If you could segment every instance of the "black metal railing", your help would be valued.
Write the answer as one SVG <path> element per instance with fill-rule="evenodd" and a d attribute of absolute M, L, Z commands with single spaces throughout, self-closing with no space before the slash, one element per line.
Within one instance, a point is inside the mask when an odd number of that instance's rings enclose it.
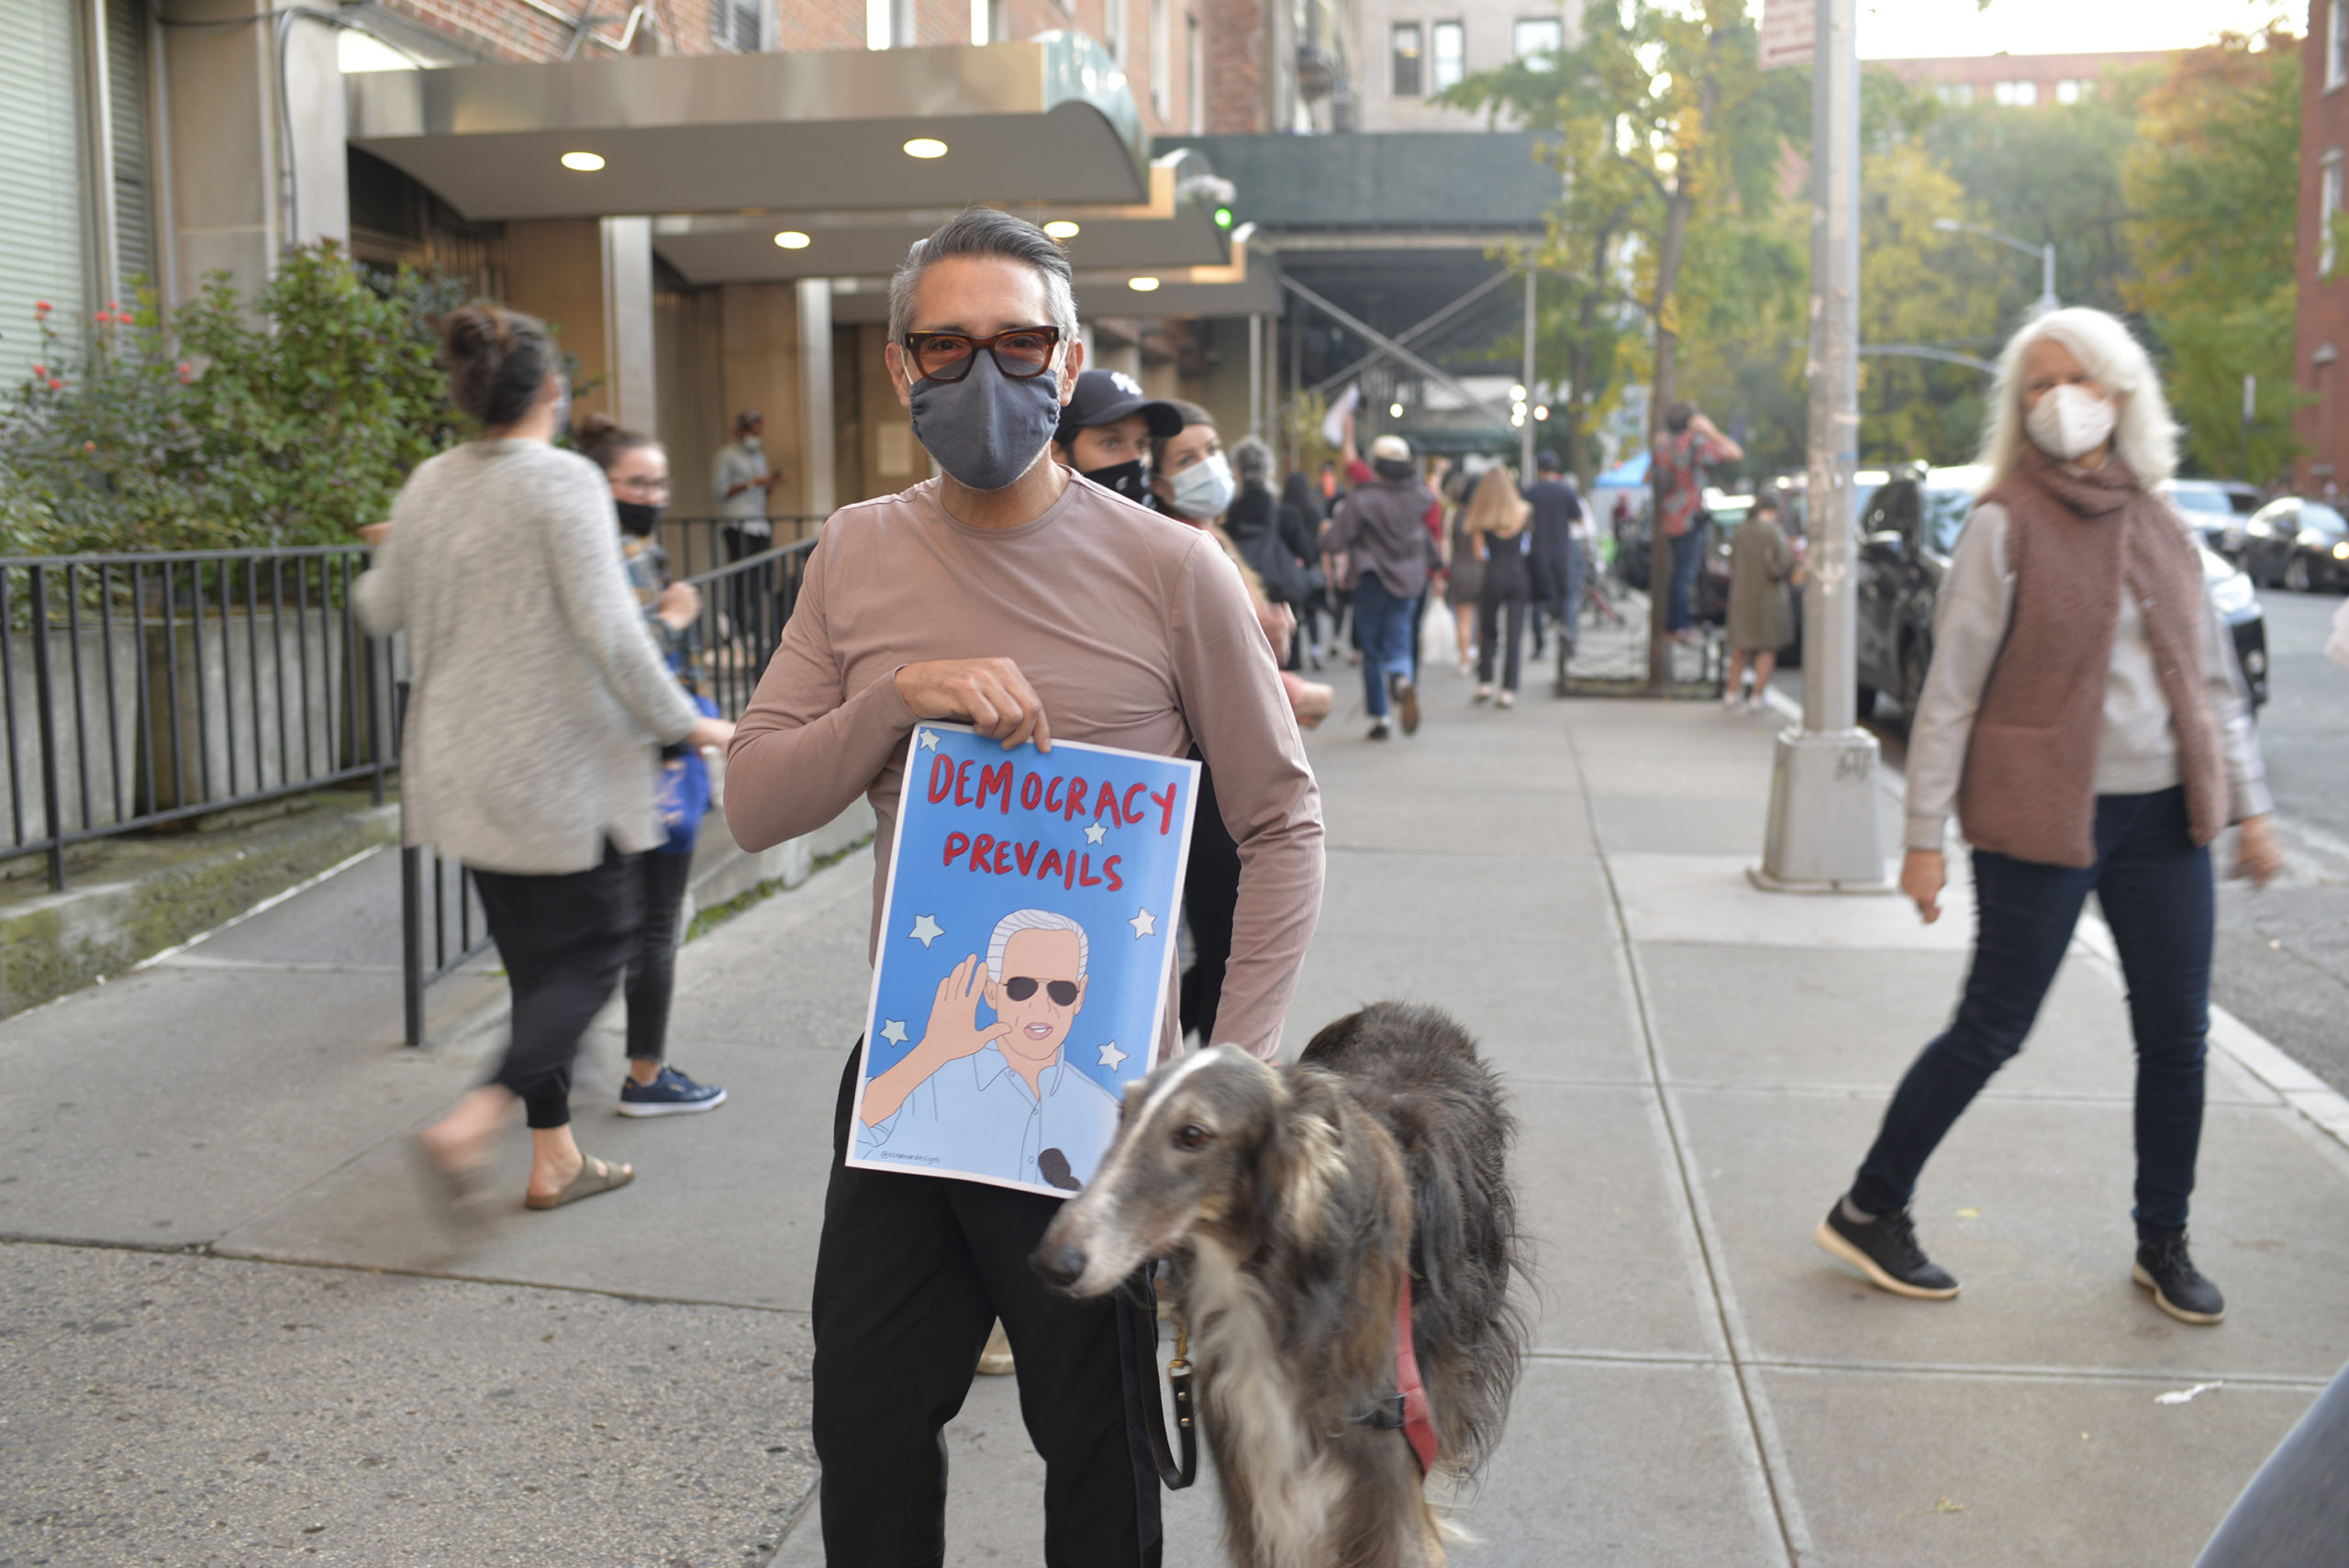
<path fill-rule="evenodd" d="M 728 717 L 737 717 L 749 702 L 797 601 L 807 562 L 817 545 L 813 535 L 729 562 L 723 561 L 688 575 L 676 575 L 679 559 L 692 561 L 693 538 L 674 541 L 664 520 L 661 541 L 670 551 L 674 580 L 689 582 L 699 593 L 700 606 L 685 639 L 683 674 Z M 404 997 L 406 1043 L 420 1046 L 426 1036 L 425 993 L 429 985 L 485 951 L 491 944 L 469 870 L 426 847 L 404 848 L 402 872 Z M 405 716 L 406 683 L 402 683 L 395 717 Z"/>
<path fill-rule="evenodd" d="M 385 712 L 387 660 L 357 624 L 351 594 L 367 552 L 358 546 L 0 559 L 0 740 L 6 751 L 3 859 L 44 852 L 50 886 L 65 887 L 69 847 L 364 778 L 380 804 L 393 755 Z"/>

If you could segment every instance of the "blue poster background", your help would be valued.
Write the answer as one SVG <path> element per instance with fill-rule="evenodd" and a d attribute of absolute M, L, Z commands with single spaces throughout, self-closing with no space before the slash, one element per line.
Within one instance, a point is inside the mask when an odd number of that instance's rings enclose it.
<path fill-rule="evenodd" d="M 1028 743 L 1013 750 L 958 727 L 923 723 L 910 740 L 848 1162 L 860 1166 L 948 1175 L 1065 1196 L 1090 1175 L 1112 1132 L 1119 1097 L 1148 1071 L 1164 1007 L 1199 768 L 1194 762 L 1058 740 L 1048 756 Z M 965 965 L 960 1022 L 949 1005 L 938 1036 L 969 1044 L 1008 1020 L 1034 1031 L 1022 1071 L 1013 1071 L 1020 1042 L 1009 1040 L 941 1062 L 938 1048 L 893 1081 L 887 1075 L 919 1050 L 959 965 Z M 1083 990 L 1073 1006 L 1052 1006 L 1052 980 L 1029 976 L 1025 999 L 978 994 L 1030 969 Z M 1008 917 L 1014 930 L 1002 975 L 987 968 L 996 938 Z M 1062 1029 L 1057 1050 L 1041 1069 L 1036 1057 Z"/>

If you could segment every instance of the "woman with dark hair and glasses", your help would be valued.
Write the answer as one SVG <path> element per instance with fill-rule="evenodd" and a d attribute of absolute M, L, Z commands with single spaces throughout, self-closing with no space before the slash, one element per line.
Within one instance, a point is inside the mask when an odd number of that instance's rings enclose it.
<path fill-rule="evenodd" d="M 619 1115 L 644 1118 L 712 1111 L 728 1098 L 724 1088 L 697 1082 L 665 1061 L 666 1030 L 674 995 L 675 958 L 699 826 L 712 798 L 707 766 L 696 751 L 680 744 L 662 750 L 656 805 L 667 840 L 635 861 L 640 906 L 636 936 L 628 958 L 626 985 L 628 1077 L 619 1090 Z M 667 556 L 655 536 L 669 494 L 668 457 L 661 444 L 597 413 L 581 420 L 574 433 L 582 451 L 605 471 L 619 520 L 621 550 L 632 590 L 657 643 L 695 705 L 707 717 L 717 717 L 717 706 L 697 691 L 690 663 L 701 595 L 692 584 L 667 581 Z"/>
<path fill-rule="evenodd" d="M 696 712 L 646 631 L 613 542 L 618 527 L 610 486 L 592 462 L 551 445 L 568 417 L 569 391 L 551 338 L 535 318 L 484 305 L 452 311 L 444 330 L 453 401 L 482 424 L 484 435 L 419 464 L 396 498 L 392 521 L 362 530 L 377 554 L 356 587 L 356 610 L 372 635 L 406 631 L 411 685 L 401 743 L 404 840 L 460 860 L 470 869 L 514 995 L 510 1042 L 492 1077 L 417 1140 L 462 1212 L 518 1104 L 533 1132 L 526 1206 L 546 1209 L 627 1184 L 634 1169 L 582 1154 L 570 1129 L 571 1071 L 582 1034 L 619 980 L 637 923 L 633 858 L 663 841 L 653 806 L 653 751 L 658 745 L 723 746 L 733 727 Z"/>

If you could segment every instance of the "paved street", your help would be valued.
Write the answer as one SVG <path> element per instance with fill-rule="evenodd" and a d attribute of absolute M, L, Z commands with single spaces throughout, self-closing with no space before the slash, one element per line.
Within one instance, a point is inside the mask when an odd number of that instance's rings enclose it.
<path fill-rule="evenodd" d="M 2192 1330 L 2158 1314 L 2128 1279 L 2129 1044 L 2113 972 L 2085 941 L 2068 963 L 2038 1038 L 1953 1138 L 1919 1195 L 1925 1239 L 1967 1286 L 1949 1306 L 1895 1301 L 1819 1255 L 1809 1233 L 1856 1160 L 1899 1067 L 1945 1017 L 1964 960 L 1965 910 L 1928 931 L 1897 900 L 1770 898 L 1743 880 L 1761 840 L 1773 724 L 1701 705 L 1528 699 L 1514 714 L 1468 707 L 1464 684 L 1438 673 L 1417 740 L 1366 744 L 1349 693 L 1313 746 L 1331 823 L 1330 898 L 1290 1022 L 1291 1040 L 1364 999 L 1401 995 L 1455 1009 L 1508 1073 L 1525 1129 L 1515 1166 L 1545 1275 L 1535 1353 L 1502 1452 L 1461 1518 L 1486 1540 L 1457 1563 L 2184 1564 L 2272 1444 L 2349 1353 L 2336 1287 L 2349 1268 L 2349 1153 L 2229 1054 L 2215 1061 L 2197 1241 L 2233 1307 L 2223 1328 Z M 406 1165 L 401 1137 L 460 1090 L 495 1036 L 455 1022 L 494 979 L 451 979 L 438 1049 L 400 1050 L 396 995 L 366 916 L 388 893 L 381 857 L 165 964 L 0 1025 L 0 1564 L 243 1563 L 281 1553 L 352 1564 L 818 1562 L 807 1423 L 805 1313 L 834 1083 L 863 1002 L 867 868 L 857 856 L 688 947 L 674 1035 L 682 1065 L 734 1091 L 716 1115 L 644 1124 L 607 1115 L 619 1045 L 607 1030 L 578 1095 L 584 1145 L 643 1169 L 631 1191 L 547 1216 L 514 1212 L 473 1252 L 451 1258 Z M 954 1563 L 1035 1561 L 1040 1476 L 1007 1381 L 982 1380 L 951 1432 Z M 1169 1563 L 1219 1562 L 1210 1485 L 1171 1500 Z M 508 1144 L 507 1188 L 521 1188 L 520 1133 Z"/>

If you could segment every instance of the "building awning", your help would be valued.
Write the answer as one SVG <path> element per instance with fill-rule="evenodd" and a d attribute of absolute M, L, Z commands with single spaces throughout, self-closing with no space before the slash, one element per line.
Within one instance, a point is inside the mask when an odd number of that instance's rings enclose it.
<path fill-rule="evenodd" d="M 473 220 L 779 211 L 855 212 L 960 207 L 973 201 L 1040 205 L 1147 205 L 1152 194 L 1140 116 L 1120 68 L 1089 36 L 1067 30 L 1017 43 L 906 49 L 678 56 L 362 72 L 348 76 L 349 142 L 400 168 Z"/>
<path fill-rule="evenodd" d="M 763 212 L 670 216 L 654 220 L 653 248 L 689 282 L 696 284 L 888 275 L 903 261 L 910 247 L 962 208 L 952 207 L 889 212 Z M 1197 151 L 1182 150 L 1156 158 L 1149 170 L 1149 200 L 1134 204 L 997 204 L 1041 226 L 1050 225 L 1079 272 L 1227 265 L 1230 261 L 1230 188 Z"/>
<path fill-rule="evenodd" d="M 1077 307 L 1084 319 L 1119 318 L 1222 317 L 1277 314 L 1281 306 L 1277 258 L 1254 243 L 1250 226 L 1242 225 L 1231 234 L 1230 260 L 1225 263 L 1171 267 L 1076 270 L 1073 280 Z M 837 323 L 885 322 L 887 315 L 886 280 L 869 278 L 834 278 L 831 288 L 831 317 Z"/>

